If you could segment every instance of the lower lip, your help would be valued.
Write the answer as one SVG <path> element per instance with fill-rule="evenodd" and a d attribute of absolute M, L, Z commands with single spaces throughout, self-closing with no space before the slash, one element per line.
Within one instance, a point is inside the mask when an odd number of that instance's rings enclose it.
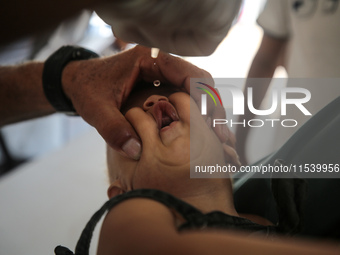
<path fill-rule="evenodd" d="M 173 121 L 169 126 L 163 127 L 164 128 L 160 129 L 160 132 L 164 132 L 174 127 L 178 122 L 179 121 Z"/>

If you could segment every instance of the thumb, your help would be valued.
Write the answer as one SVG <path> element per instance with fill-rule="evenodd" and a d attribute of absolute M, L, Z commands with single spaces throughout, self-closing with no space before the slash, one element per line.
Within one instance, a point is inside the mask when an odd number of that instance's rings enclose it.
<path fill-rule="evenodd" d="M 106 108 L 101 111 L 99 111 L 97 107 L 96 117 L 92 120 L 90 124 L 94 126 L 109 146 L 124 155 L 135 160 L 139 159 L 141 155 L 142 148 L 140 139 L 131 125 L 125 118 L 118 109 L 115 107 L 110 109 Z"/>

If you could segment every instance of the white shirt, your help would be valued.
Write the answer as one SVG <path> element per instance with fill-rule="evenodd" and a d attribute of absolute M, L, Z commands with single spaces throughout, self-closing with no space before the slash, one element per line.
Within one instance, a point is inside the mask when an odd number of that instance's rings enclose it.
<path fill-rule="evenodd" d="M 258 18 L 258 23 L 264 30 L 264 32 L 274 37 L 289 39 L 289 46 L 286 57 L 286 66 L 289 77 L 340 77 L 340 7 L 339 0 L 268 0 L 266 5 L 263 11 Z"/>
<path fill-rule="evenodd" d="M 301 80 L 288 79 L 287 87 L 302 87 L 308 89 L 311 93 L 312 98 L 308 106 L 308 110 L 314 115 L 325 106 L 340 95 L 340 79 L 336 80 L 330 78 L 340 78 L 340 0 L 268 0 L 265 6 L 257 21 L 267 35 L 288 40 L 288 46 L 285 57 L 285 65 L 289 78 L 313 78 L 313 80 Z M 297 129 L 282 128 L 276 130 L 274 147 L 279 148 Z M 310 118 L 302 116 L 301 112 L 296 111 L 289 117 L 298 121 L 298 128 Z M 315 79 L 317 78 L 329 78 L 327 79 Z M 281 116 L 282 119 L 288 116 Z"/>

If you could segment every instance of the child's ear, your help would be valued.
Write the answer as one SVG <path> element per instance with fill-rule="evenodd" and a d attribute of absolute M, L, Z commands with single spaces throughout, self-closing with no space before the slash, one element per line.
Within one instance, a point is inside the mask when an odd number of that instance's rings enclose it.
<path fill-rule="evenodd" d="M 107 192 L 107 194 L 110 199 L 118 195 L 125 193 L 125 192 L 120 181 L 121 180 L 117 180 L 112 183 L 111 184 L 108 189 Z"/>

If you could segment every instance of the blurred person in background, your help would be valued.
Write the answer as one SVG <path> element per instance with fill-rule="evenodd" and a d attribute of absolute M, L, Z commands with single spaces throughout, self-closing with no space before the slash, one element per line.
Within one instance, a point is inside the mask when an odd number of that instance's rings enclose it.
<path fill-rule="evenodd" d="M 263 30 L 263 36 L 262 41 L 254 58 L 247 78 L 272 78 L 277 67 L 284 66 L 287 72 L 289 78 L 334 78 L 339 77 L 340 57 L 340 30 L 338 26 L 340 19 L 340 13 L 339 0 L 323 0 L 319 1 L 311 0 L 268 0 L 262 12 L 258 17 L 257 22 Z M 327 90 L 320 83 L 320 86 L 305 86 L 314 94 L 320 96 L 319 100 L 314 105 L 308 106 L 313 115 L 334 99 L 340 95 L 340 86 Z M 237 149 L 242 163 L 247 164 L 248 162 L 245 149 L 250 130 L 248 126 L 243 127 L 239 124 L 236 131 Z M 296 129 L 285 128 L 275 133 L 275 141 L 270 150 L 273 151 L 280 147 L 294 133 Z M 261 104 L 270 84 L 269 79 L 268 82 L 257 87 L 253 91 L 253 104 L 255 109 L 259 109 Z M 255 117 L 245 106 L 246 110 L 245 115 L 241 117 L 247 121 Z M 300 116 L 295 116 L 300 127 L 307 119 Z M 245 84 L 245 91 L 252 85 L 251 79 Z M 294 82 L 290 82 L 288 78 L 287 86 L 294 87 Z"/>

